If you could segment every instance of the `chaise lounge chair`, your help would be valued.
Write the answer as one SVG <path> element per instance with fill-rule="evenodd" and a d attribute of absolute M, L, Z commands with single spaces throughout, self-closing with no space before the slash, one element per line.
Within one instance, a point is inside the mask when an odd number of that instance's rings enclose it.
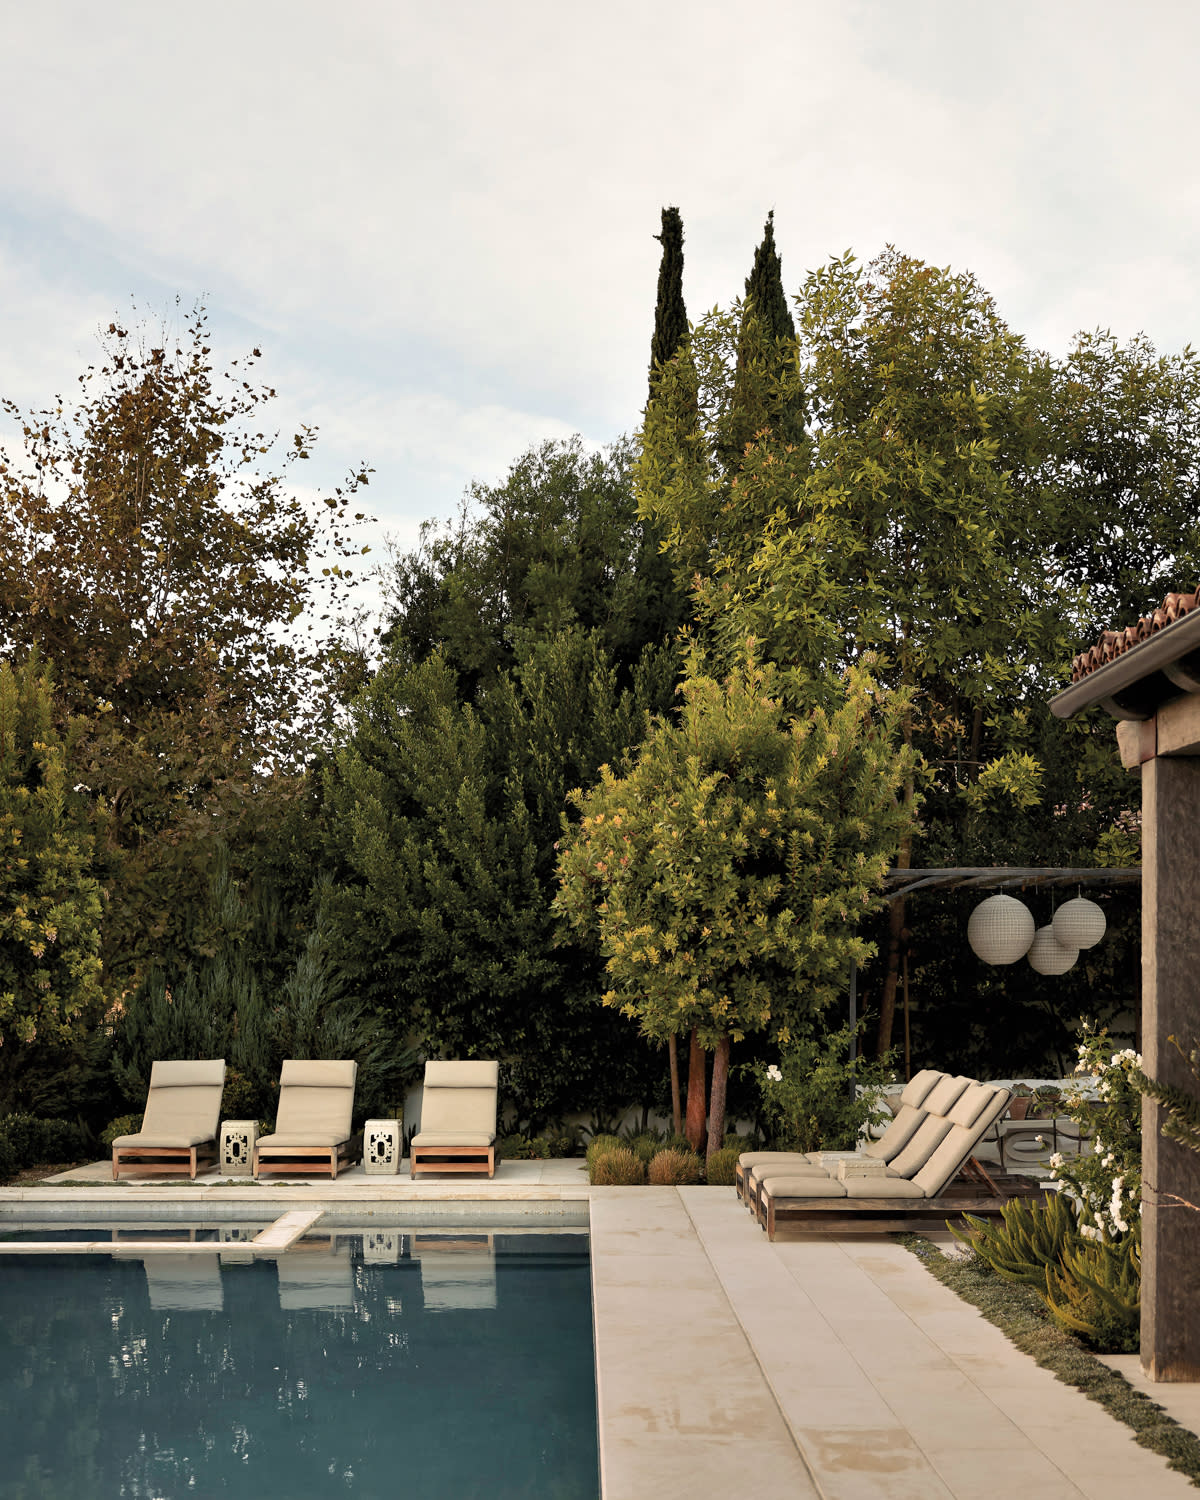
<path fill-rule="evenodd" d="M 351 1148 L 353 1107 L 357 1064 L 354 1060 L 285 1060 L 282 1065 L 276 1127 L 273 1134 L 257 1139 L 253 1155 L 253 1177 L 258 1178 L 262 1173 L 326 1174 L 335 1179 L 340 1167 L 350 1165 L 353 1159 Z"/>
<path fill-rule="evenodd" d="M 977 1144 L 1007 1107 L 1011 1096 L 1007 1089 L 969 1082 L 943 1117 L 931 1112 L 910 1143 L 889 1165 L 875 1162 L 867 1169 L 860 1162 L 842 1170 L 764 1177 L 758 1185 L 758 1217 L 773 1240 L 778 1222 L 789 1219 L 827 1227 L 831 1220 L 861 1220 L 879 1228 L 901 1227 L 914 1220 L 946 1218 L 947 1213 L 991 1211 L 1004 1199 L 995 1182 L 973 1156 Z M 984 1184 L 990 1196 L 975 1194 L 965 1201 L 947 1199 L 944 1193 L 960 1172 Z"/>
<path fill-rule="evenodd" d="M 225 1069 L 225 1060 L 154 1061 L 142 1124 L 138 1132 L 118 1137 L 112 1143 L 112 1178 L 117 1181 L 123 1168 L 138 1175 L 187 1171 L 194 1181 L 200 1160 L 215 1160 Z"/>
<path fill-rule="evenodd" d="M 755 1168 L 776 1168 L 793 1164 L 803 1169 L 806 1165 L 822 1166 L 829 1157 L 860 1155 L 889 1162 L 907 1145 L 927 1116 L 926 1102 L 936 1086 L 949 1076 L 935 1070 L 926 1069 L 919 1072 L 908 1082 L 899 1097 L 899 1108 L 883 1134 L 854 1153 L 764 1151 L 743 1153 L 739 1159 L 735 1174 L 737 1195 L 754 1211 L 751 1175 Z"/>
<path fill-rule="evenodd" d="M 426 1063 L 421 1111 L 421 1125 L 410 1146 L 410 1174 L 414 1178 L 421 1173 L 486 1172 L 489 1178 L 494 1177 L 497 1112 L 498 1063 L 494 1061 L 431 1061 Z"/>

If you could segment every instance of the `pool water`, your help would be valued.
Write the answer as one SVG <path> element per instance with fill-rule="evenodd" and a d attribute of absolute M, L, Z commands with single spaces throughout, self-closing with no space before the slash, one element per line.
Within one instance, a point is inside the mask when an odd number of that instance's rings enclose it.
<path fill-rule="evenodd" d="M 510 1500 L 594 1500 L 599 1491 L 589 1261 L 584 1235 L 458 1231 L 313 1233 L 279 1258 L 240 1263 L 245 1251 L 115 1255 L 0 1255 L 0 1497 L 4 1500 L 46 1500 L 75 1495 L 162 1500 L 185 1496 L 294 1500 L 412 1496 L 417 1500 Z"/>

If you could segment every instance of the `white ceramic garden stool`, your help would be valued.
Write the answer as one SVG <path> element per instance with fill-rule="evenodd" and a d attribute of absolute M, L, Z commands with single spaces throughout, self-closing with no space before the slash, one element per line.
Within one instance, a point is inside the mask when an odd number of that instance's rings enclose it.
<path fill-rule="evenodd" d="M 254 1149 L 259 1133 L 257 1120 L 229 1120 L 222 1123 L 219 1147 L 219 1157 L 221 1170 L 248 1173 L 251 1168 Z"/>
<path fill-rule="evenodd" d="M 363 1136 L 363 1162 L 364 1172 L 369 1175 L 396 1175 L 400 1170 L 403 1148 L 402 1126 L 398 1119 L 372 1119 L 365 1122 Z"/>

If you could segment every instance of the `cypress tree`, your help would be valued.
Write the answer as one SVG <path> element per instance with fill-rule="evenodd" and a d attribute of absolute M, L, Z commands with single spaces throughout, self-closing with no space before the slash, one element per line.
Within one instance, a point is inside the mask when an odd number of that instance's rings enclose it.
<path fill-rule="evenodd" d="M 775 245 L 772 209 L 765 220 L 763 238 L 756 251 L 751 272 L 745 283 L 745 297 L 743 319 L 752 314 L 757 316 L 763 333 L 772 340 L 795 340 L 796 332 L 782 284 L 781 263 Z"/>
<path fill-rule="evenodd" d="M 803 436 L 804 414 L 794 397 L 781 401 L 777 386 L 795 349 L 796 332 L 783 287 L 780 259 L 775 244 L 772 209 L 767 215 L 762 240 L 757 248 L 742 304 L 732 408 L 726 437 L 719 446 L 726 469 L 732 475 L 740 467 L 746 446 L 760 429 L 769 427 L 776 438 L 786 443 L 798 441 Z"/>
<path fill-rule="evenodd" d="M 658 278 L 655 323 L 652 339 L 649 378 L 649 399 L 654 399 L 660 367 L 674 356 L 688 335 L 688 324 L 682 284 L 683 260 L 683 228 L 678 207 L 663 207 L 661 214 L 661 233 L 655 236 L 663 247 Z"/>

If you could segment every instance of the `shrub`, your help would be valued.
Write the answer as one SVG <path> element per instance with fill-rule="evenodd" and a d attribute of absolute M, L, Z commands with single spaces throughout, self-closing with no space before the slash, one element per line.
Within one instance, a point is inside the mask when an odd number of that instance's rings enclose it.
<path fill-rule="evenodd" d="M 137 1133 L 140 1129 L 143 1116 L 139 1114 L 128 1114 L 115 1118 L 103 1131 L 100 1138 L 102 1143 L 105 1147 L 110 1148 L 114 1139 L 123 1135 Z"/>
<path fill-rule="evenodd" d="M 701 1174 L 701 1162 L 698 1154 L 689 1150 L 685 1151 L 673 1148 L 659 1150 L 649 1162 L 648 1177 L 650 1185 L 668 1185 L 691 1184 L 699 1181 Z"/>
<path fill-rule="evenodd" d="M 627 1141 L 629 1148 L 644 1166 L 648 1166 L 656 1154 L 663 1150 L 663 1140 L 657 1133 L 650 1131 L 644 1131 L 636 1134 Z"/>
<path fill-rule="evenodd" d="M 630 1149 L 618 1143 L 606 1149 L 599 1150 L 589 1163 L 589 1180 L 592 1185 L 639 1185 L 645 1183 L 646 1169 Z"/>
<path fill-rule="evenodd" d="M 624 1145 L 617 1135 L 601 1133 L 593 1136 L 588 1145 L 585 1153 L 588 1166 L 590 1170 L 598 1154 Z"/>
<path fill-rule="evenodd" d="M 497 1159 L 502 1160 L 519 1160 L 548 1159 L 551 1154 L 549 1143 L 542 1137 L 531 1138 L 519 1133 L 514 1133 L 497 1138 Z"/>
<path fill-rule="evenodd" d="M 858 1057 L 852 1062 L 848 1053 L 854 1032 L 848 1024 L 837 1031 L 822 1035 L 794 1036 L 776 1066 L 756 1065 L 770 1144 L 773 1148 L 800 1151 L 853 1148 L 864 1126 L 882 1123 L 888 1117 L 879 1100 L 890 1077 L 890 1057 L 873 1060 Z"/>
<path fill-rule="evenodd" d="M 1059 1327 L 1080 1334 L 1089 1345 L 1103 1353 L 1137 1353 L 1140 1345 L 1140 1223 L 1119 1245 L 1106 1241 L 1081 1241 L 1063 1253 L 1060 1266 L 1047 1268 L 1044 1294 L 1047 1306 Z"/>
<path fill-rule="evenodd" d="M 546 1130 L 545 1137 L 551 1158 L 571 1158 L 579 1155 L 580 1141 L 577 1127 L 563 1125 Z"/>
<path fill-rule="evenodd" d="M 709 1185 L 733 1186 L 736 1180 L 736 1167 L 742 1148 L 735 1145 L 727 1145 L 708 1156 L 706 1164 L 706 1179 Z"/>
<path fill-rule="evenodd" d="M 83 1128 L 72 1122 L 59 1119 L 42 1120 L 26 1113 L 13 1113 L 0 1117 L 0 1180 L 7 1179 L 24 1168 L 45 1163 L 55 1164 L 78 1159 L 87 1150 L 87 1141 Z"/>

